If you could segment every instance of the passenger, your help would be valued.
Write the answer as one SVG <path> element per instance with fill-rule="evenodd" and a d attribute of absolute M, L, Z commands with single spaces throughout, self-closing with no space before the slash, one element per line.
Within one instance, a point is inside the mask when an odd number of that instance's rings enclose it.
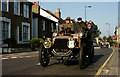
<path fill-rule="evenodd" d="M 77 22 L 75 26 L 75 32 L 78 33 L 82 31 L 85 31 L 87 28 L 87 26 L 85 22 L 83 22 L 81 17 L 80 16 L 77 20 Z"/>
<path fill-rule="evenodd" d="M 62 24 L 60 30 L 63 31 L 65 31 L 63 30 L 68 28 L 69 30 L 70 28 L 73 33 L 74 31 L 74 27 L 73 23 L 71 23 L 70 17 L 67 17 L 64 24 Z"/>

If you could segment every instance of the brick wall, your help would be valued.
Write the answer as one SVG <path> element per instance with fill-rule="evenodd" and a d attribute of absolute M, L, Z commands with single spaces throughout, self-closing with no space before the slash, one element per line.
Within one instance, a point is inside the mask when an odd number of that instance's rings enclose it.
<path fill-rule="evenodd" d="M 11 37 L 14 38 L 14 35 L 15 31 L 14 33 L 15 26 L 19 26 L 19 41 L 22 41 L 22 22 L 25 22 L 30 23 L 30 27 L 32 28 L 31 16 L 32 18 L 31 13 L 32 8 L 31 10 L 32 6 L 30 4 L 29 7 L 29 18 L 27 18 L 23 17 L 23 10 L 24 6 L 23 8 L 23 2 L 20 3 L 20 17 L 19 15 L 15 15 L 14 12 L 14 2 L 10 2 L 9 5 L 9 12 L 2 12 L 2 17 L 5 17 L 11 19 Z M 31 34 L 32 36 L 32 29 L 31 29 L 30 33 L 31 31 L 30 35 L 31 33 L 30 38 L 32 38 Z"/>

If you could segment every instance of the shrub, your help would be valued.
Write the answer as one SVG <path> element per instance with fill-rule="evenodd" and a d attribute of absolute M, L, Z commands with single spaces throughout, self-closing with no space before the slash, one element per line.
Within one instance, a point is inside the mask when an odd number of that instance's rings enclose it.
<path fill-rule="evenodd" d="M 110 46 L 112 46 L 116 43 L 113 41 L 108 42 L 110 43 Z"/>
<path fill-rule="evenodd" d="M 35 48 L 41 46 L 39 45 L 45 41 L 41 38 L 32 38 L 30 41 L 31 46 L 32 50 L 35 50 Z"/>
<path fill-rule="evenodd" d="M 3 43 L 6 44 L 11 44 L 16 45 L 17 43 L 17 41 L 13 38 L 8 38 L 4 40 Z"/>

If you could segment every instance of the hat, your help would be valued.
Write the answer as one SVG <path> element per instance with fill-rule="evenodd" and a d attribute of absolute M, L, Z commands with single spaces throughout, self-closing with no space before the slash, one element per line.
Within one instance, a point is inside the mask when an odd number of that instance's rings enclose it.
<path fill-rule="evenodd" d="M 92 24 L 92 22 L 87 22 L 87 24 Z"/>
<path fill-rule="evenodd" d="M 70 17 L 67 17 L 66 20 L 70 20 Z"/>
<path fill-rule="evenodd" d="M 82 20 L 82 18 L 80 17 L 76 20 Z"/>

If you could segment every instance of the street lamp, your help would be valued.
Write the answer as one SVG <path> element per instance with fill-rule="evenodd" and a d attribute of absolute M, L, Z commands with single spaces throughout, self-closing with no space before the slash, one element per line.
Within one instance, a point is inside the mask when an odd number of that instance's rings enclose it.
<path fill-rule="evenodd" d="M 109 37 L 110 35 L 110 23 L 107 23 L 105 24 L 109 26 Z"/>
<path fill-rule="evenodd" d="M 86 8 L 91 8 L 93 6 L 85 6 L 85 22 L 86 20 Z"/>

